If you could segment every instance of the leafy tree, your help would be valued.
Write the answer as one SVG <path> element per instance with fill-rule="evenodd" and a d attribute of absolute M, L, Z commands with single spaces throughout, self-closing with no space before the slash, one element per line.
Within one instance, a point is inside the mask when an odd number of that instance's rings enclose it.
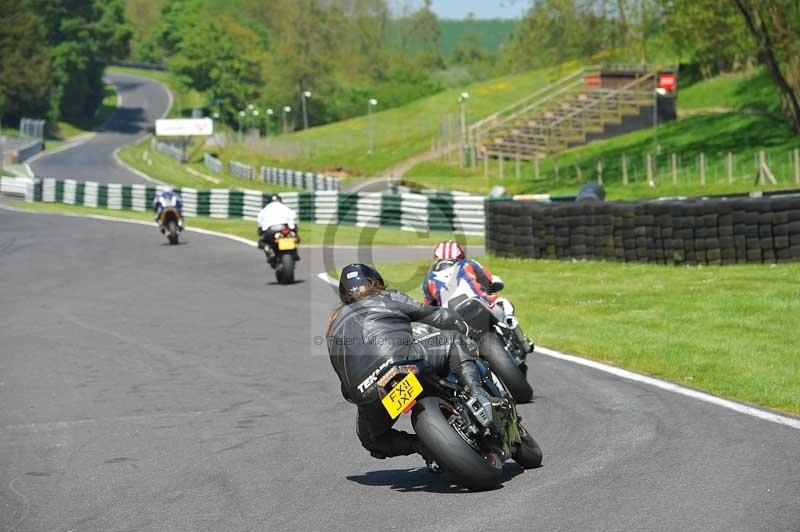
<path fill-rule="evenodd" d="M 23 116 L 44 117 L 49 111 L 49 94 L 52 76 L 51 69 L 51 48 L 47 45 L 43 23 L 23 0 L 0 0 L 0 12 L 5 14 L 4 22 L 0 26 L 0 100 L 5 101 L 0 113 L 15 122 Z"/>

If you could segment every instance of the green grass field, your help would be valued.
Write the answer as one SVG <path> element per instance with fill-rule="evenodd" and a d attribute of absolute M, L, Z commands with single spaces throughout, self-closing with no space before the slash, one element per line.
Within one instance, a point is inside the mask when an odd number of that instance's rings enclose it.
<path fill-rule="evenodd" d="M 678 104 L 680 113 L 690 114 L 705 111 L 723 110 L 728 111 L 742 111 L 774 113 L 780 113 L 780 103 L 777 91 L 767 72 L 763 69 L 758 69 L 753 71 L 722 75 L 696 83 L 685 89 L 680 89 Z"/>
<path fill-rule="evenodd" d="M 327 225 L 304 222 L 299 225 L 302 242 L 308 245 L 353 245 L 391 247 L 416 246 L 432 246 L 443 240 L 453 238 L 451 233 L 440 232 L 420 233 L 387 228 L 364 228 L 346 225 Z M 19 200 L 8 202 L 13 207 L 36 212 L 65 213 L 83 215 L 100 215 L 118 218 L 153 221 L 153 213 L 133 211 L 94 208 L 57 203 L 31 203 Z M 205 217 L 188 217 L 185 222 L 187 227 L 196 227 L 230 234 L 253 240 L 257 238 L 255 221 L 236 219 L 224 219 Z M 481 246 L 485 240 L 481 236 L 466 236 L 462 241 L 472 246 Z"/>
<path fill-rule="evenodd" d="M 792 149 L 800 148 L 800 140 L 782 119 L 773 115 L 728 112 L 695 115 L 660 126 L 657 133 L 660 154 L 655 160 L 655 188 L 647 185 L 646 156 L 654 151 L 653 130 L 643 130 L 570 150 L 540 163 L 540 178 L 536 180 L 534 163 L 521 163 L 521 178 L 517 180 L 514 161 L 505 161 L 503 179 L 499 179 L 499 163 L 492 159 L 488 179 L 483 177 L 483 168 L 461 169 L 457 163 L 439 162 L 423 163 L 411 169 L 404 179 L 407 184 L 429 188 L 455 189 L 484 194 L 494 185 L 503 185 L 511 194 L 534 193 L 575 193 L 583 183 L 596 180 L 598 160 L 603 162 L 603 176 L 608 199 L 636 199 L 669 196 L 696 196 L 767 189 L 797 188 L 791 158 Z M 755 180 L 757 175 L 756 158 L 760 149 L 767 151 L 769 165 L 779 185 L 757 186 Z M 730 150 L 735 154 L 734 183 L 729 186 L 727 178 L 727 155 Z M 699 159 L 701 152 L 706 157 L 706 186 L 700 183 Z M 671 153 L 676 153 L 678 166 L 677 185 L 672 184 Z M 629 185 L 624 187 L 622 176 L 622 156 L 627 158 Z"/>
<path fill-rule="evenodd" d="M 122 161 L 157 180 L 179 187 L 188 187 L 200 189 L 223 188 L 244 188 L 274 192 L 297 191 L 293 189 L 277 185 L 266 184 L 256 180 L 250 181 L 242 179 L 225 172 L 218 174 L 209 171 L 202 163 L 197 161 L 187 164 L 178 163 L 175 159 L 151 148 L 149 137 L 143 141 L 137 144 L 125 147 L 119 151 L 119 156 Z M 191 173 L 187 168 L 194 170 L 196 174 Z"/>
<path fill-rule="evenodd" d="M 764 265 L 735 265 L 720 267 L 686 267 L 598 262 L 539 261 L 480 257 L 481 262 L 506 281 L 505 296 L 514 302 L 525 330 L 538 344 L 598 360 L 723 396 L 796 414 L 800 413 L 800 358 L 796 355 L 800 341 L 800 264 Z M 429 265 L 426 261 L 380 265 L 380 270 L 391 285 L 420 299 L 420 285 Z M 536 384 L 536 374 L 530 378 Z"/>

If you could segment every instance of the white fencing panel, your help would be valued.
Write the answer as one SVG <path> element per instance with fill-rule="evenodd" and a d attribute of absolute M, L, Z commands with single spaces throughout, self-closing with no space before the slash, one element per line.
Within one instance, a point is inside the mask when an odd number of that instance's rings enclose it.
<path fill-rule="evenodd" d="M 107 201 L 109 209 L 122 209 L 122 184 L 108 184 L 108 192 Z"/>
<path fill-rule="evenodd" d="M 229 189 L 212 189 L 210 196 L 210 216 L 218 218 L 229 218 Z"/>
<path fill-rule="evenodd" d="M 197 190 L 193 188 L 181 188 L 181 196 L 183 203 L 183 212 L 184 216 L 194 217 L 197 216 Z"/>
<path fill-rule="evenodd" d="M 326 224 L 331 223 L 335 224 L 338 223 L 338 193 L 334 191 L 318 191 L 315 195 L 315 215 L 316 223 L 321 223 Z"/>
<path fill-rule="evenodd" d="M 138 211 L 146 211 L 150 207 L 146 203 L 146 186 L 138 184 L 134 184 L 132 187 L 132 206 L 133 210 Z"/>
<path fill-rule="evenodd" d="M 98 187 L 98 183 L 89 181 L 85 183 L 84 196 L 84 206 L 96 208 L 97 206 Z"/>

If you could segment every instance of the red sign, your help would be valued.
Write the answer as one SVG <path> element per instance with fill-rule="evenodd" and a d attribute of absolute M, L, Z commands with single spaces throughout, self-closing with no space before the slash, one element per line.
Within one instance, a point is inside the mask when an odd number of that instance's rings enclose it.
<path fill-rule="evenodd" d="M 669 92 L 675 92 L 677 85 L 677 81 L 675 73 L 662 73 L 659 78 L 659 87 Z"/>

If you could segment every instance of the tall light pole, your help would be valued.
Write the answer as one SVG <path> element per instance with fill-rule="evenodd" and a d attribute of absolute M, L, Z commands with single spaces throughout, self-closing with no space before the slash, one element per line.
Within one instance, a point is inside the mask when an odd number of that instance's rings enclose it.
<path fill-rule="evenodd" d="M 273 109 L 269 108 L 267 110 L 266 108 L 266 113 L 265 117 L 266 127 L 265 136 L 269 137 L 270 131 L 270 125 L 271 117 L 272 117 L 274 113 Z"/>
<path fill-rule="evenodd" d="M 239 143 L 243 142 L 242 141 L 242 125 L 243 117 L 244 119 L 246 113 L 243 110 L 238 113 L 239 117 Z"/>
<path fill-rule="evenodd" d="M 259 110 L 257 109 L 252 110 L 253 122 L 256 127 L 256 129 L 260 131 L 259 122 Z"/>
<path fill-rule="evenodd" d="M 306 100 L 311 97 L 311 91 L 303 91 L 301 94 L 302 106 L 304 126 L 304 130 L 308 130 L 308 124 L 307 109 Z"/>
<path fill-rule="evenodd" d="M 285 134 L 288 132 L 287 119 L 287 114 L 292 111 L 290 106 L 284 106 L 282 111 L 283 111 L 282 115 L 283 123 L 283 134 Z"/>
<path fill-rule="evenodd" d="M 252 117 L 248 113 L 247 120 L 247 132 L 249 136 L 249 134 L 252 127 Z M 252 113 L 255 107 L 254 104 L 250 103 L 252 104 L 248 104 L 247 109 Z"/>
<path fill-rule="evenodd" d="M 462 140 L 461 150 L 462 154 L 461 156 L 465 166 L 467 165 L 466 156 L 467 135 L 466 128 L 466 102 L 470 95 L 466 92 L 462 92 L 459 97 L 460 111 L 461 141 Z"/>
<path fill-rule="evenodd" d="M 372 156 L 373 150 L 373 138 L 372 115 L 372 109 L 379 102 L 373 98 L 368 100 L 368 129 L 369 143 L 368 154 Z"/>

